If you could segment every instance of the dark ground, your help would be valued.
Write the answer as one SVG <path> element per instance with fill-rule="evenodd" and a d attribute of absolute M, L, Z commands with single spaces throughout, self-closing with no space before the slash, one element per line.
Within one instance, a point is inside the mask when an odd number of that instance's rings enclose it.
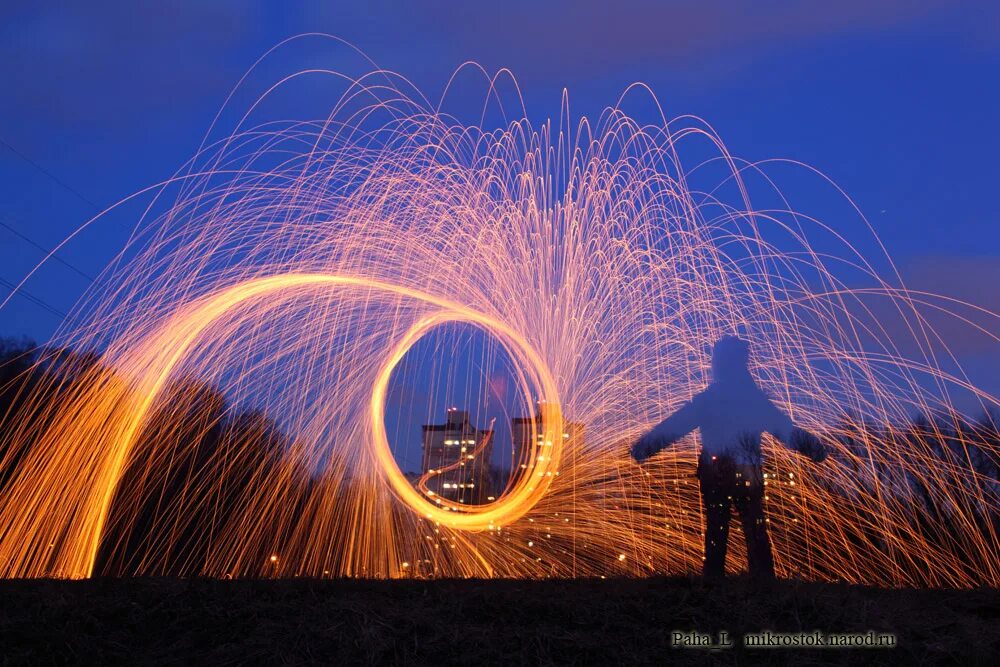
<path fill-rule="evenodd" d="M 623 580 L 525 581 L 371 581 L 339 580 L 231 581 L 158 579 L 0 582 L 0 648 L 3 663 L 124 663 L 227 664 L 234 663 L 411 664 L 586 664 L 590 665 L 691 663 L 752 664 L 926 664 L 995 665 L 1000 651 L 1000 591 L 879 590 L 853 586 L 783 581 L 764 591 L 739 578 L 715 585 L 685 578 Z M 742 632 L 767 630 L 823 632 L 879 631 L 896 633 L 898 644 L 895 649 L 744 649 L 739 646 Z M 737 642 L 737 649 L 713 652 L 670 647 L 670 630 L 727 631 Z"/>

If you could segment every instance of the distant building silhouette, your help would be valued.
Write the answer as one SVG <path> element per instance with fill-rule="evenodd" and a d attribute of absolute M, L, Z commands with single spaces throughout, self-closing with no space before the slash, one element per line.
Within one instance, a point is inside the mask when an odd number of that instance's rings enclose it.
<path fill-rule="evenodd" d="M 517 461 L 524 450 L 531 447 L 534 438 L 539 449 L 540 455 L 545 456 L 554 443 L 546 442 L 544 437 L 542 419 L 539 413 L 532 417 L 516 417 L 512 419 L 511 427 L 512 443 L 512 458 Z M 573 448 L 583 445 L 585 433 L 584 424 L 577 422 L 564 421 L 561 436 L 565 447 Z M 502 495 L 507 482 L 509 483 L 512 475 L 508 474 L 502 484 L 494 483 L 496 496 Z M 524 468 L 526 464 L 522 464 L 520 468 Z"/>
<path fill-rule="evenodd" d="M 512 419 L 511 433 L 515 461 L 519 453 L 532 445 L 532 438 L 536 439 L 541 449 L 547 449 L 553 445 L 544 441 L 542 420 L 540 414 L 533 417 L 516 417 Z M 577 422 L 564 421 L 561 436 L 565 444 L 569 443 L 575 445 L 583 443 L 584 433 L 584 424 Z"/>
<path fill-rule="evenodd" d="M 461 503 L 476 504 L 487 502 L 486 498 L 491 493 L 489 488 L 489 465 L 493 443 L 493 431 L 489 429 L 479 429 L 470 423 L 469 412 L 451 408 L 447 410 L 445 423 L 423 425 L 423 445 L 422 470 L 426 483 L 427 490 L 444 498 Z"/>

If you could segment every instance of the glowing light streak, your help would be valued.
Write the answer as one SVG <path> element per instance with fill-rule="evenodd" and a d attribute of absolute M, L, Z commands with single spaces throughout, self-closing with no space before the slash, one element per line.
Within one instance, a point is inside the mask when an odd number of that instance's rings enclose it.
<path fill-rule="evenodd" d="M 701 510 L 694 473 L 694 438 L 639 468 L 626 455 L 630 439 L 705 385 L 708 344 L 724 333 L 738 332 L 755 342 L 754 373 L 773 397 L 834 450 L 827 462 L 815 467 L 767 441 L 767 510 L 779 575 L 897 585 L 998 585 L 997 482 L 976 469 L 976 456 L 997 457 L 1000 444 L 979 432 L 928 427 L 931 437 L 911 438 L 903 424 L 914 415 L 948 412 L 950 387 L 972 393 L 985 410 L 999 405 L 958 371 L 924 313 L 948 312 L 995 343 L 998 315 L 915 291 L 885 277 L 837 230 L 793 211 L 759 166 L 737 162 L 710 128 L 695 119 L 644 127 L 614 108 L 599 123 L 555 128 L 518 120 L 493 131 L 459 124 L 404 91 L 406 82 L 382 71 L 346 82 L 341 99 L 321 122 L 248 124 L 249 111 L 231 135 L 207 144 L 158 197 L 163 213 L 151 204 L 120 264 L 110 266 L 60 339 L 76 349 L 104 351 L 100 365 L 74 356 L 27 400 L 36 418 L 17 426 L 2 464 L 14 470 L 0 493 L 0 576 L 91 576 L 104 538 L 139 528 L 139 506 L 175 461 L 194 456 L 179 424 L 161 418 L 201 395 L 181 382 L 186 377 L 220 385 L 234 404 L 248 403 L 279 419 L 290 440 L 277 463 L 256 460 L 261 438 L 207 454 L 174 501 L 161 509 L 139 555 L 122 573 L 158 574 L 172 557 L 184 573 L 217 576 L 595 576 L 698 571 L 702 560 Z M 513 385 L 525 411 L 538 410 L 542 425 L 515 454 L 510 486 L 480 506 L 431 497 L 405 479 L 386 434 L 387 400 L 394 373 L 423 337 L 460 326 L 481 330 L 512 362 Z M 715 153 L 690 170 L 681 163 L 684 146 L 699 140 Z M 196 516 L 230 498 L 212 534 L 199 532 Z M 848 288 L 836 267 L 870 279 L 866 288 Z M 585 437 L 564 433 L 563 416 L 585 425 Z M 714 168 L 721 170 L 708 189 L 693 184 Z M 937 508 L 933 514 L 914 511 L 917 497 Z M 902 325 L 891 328 L 877 298 Z M 733 558 L 746 560 L 741 543 L 733 539 Z M 782 203 L 754 209 L 757 196 Z M 238 486 L 233 460 L 245 461 Z"/>

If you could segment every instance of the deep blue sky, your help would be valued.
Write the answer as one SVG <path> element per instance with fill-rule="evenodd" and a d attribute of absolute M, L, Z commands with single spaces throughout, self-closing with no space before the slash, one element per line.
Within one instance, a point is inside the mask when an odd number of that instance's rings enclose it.
<path fill-rule="evenodd" d="M 557 116 L 562 88 L 569 88 L 573 114 L 596 115 L 637 79 L 653 87 L 670 116 L 693 113 L 711 122 L 735 155 L 754 160 L 775 157 L 795 158 L 819 168 L 843 186 L 872 221 L 912 287 L 947 293 L 1000 312 L 1000 221 L 995 207 L 1000 149 L 1000 3 L 843 0 L 839 2 L 503 2 L 443 2 L 298 2 L 171 2 L 158 9 L 121 2 L 9 3 L 0 8 L 0 222 L 45 248 L 55 245 L 97 210 L 167 176 L 192 154 L 229 89 L 260 54 L 283 38 L 303 32 L 329 32 L 350 40 L 383 66 L 406 75 L 434 99 L 457 65 L 475 59 L 490 69 L 509 66 L 519 80 L 533 120 Z M 96 226 L 61 254 L 79 272 L 96 275 L 126 239 L 128 218 Z M 88 282 L 75 270 L 54 262 L 25 288 L 57 311 L 67 312 Z M 0 311 L 0 334 L 48 338 L 60 318 L 19 295 Z M 977 382 L 1000 394 L 1000 359 L 996 346 L 958 336 L 954 342 Z M 42 257 L 37 247 L 0 225 L 0 280 L 15 283 Z M 284 72 L 318 65 L 337 70 L 342 49 L 303 49 L 287 53 Z M 808 209 L 807 191 L 792 200 Z"/>

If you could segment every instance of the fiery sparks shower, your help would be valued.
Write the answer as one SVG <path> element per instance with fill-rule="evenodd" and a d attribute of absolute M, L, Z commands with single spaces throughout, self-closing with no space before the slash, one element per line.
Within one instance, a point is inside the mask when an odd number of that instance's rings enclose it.
<path fill-rule="evenodd" d="M 461 123 L 429 104 L 396 76 L 379 70 L 356 80 L 337 78 L 343 93 L 326 118 L 306 122 L 250 120 L 257 103 L 226 137 L 206 143 L 180 174 L 164 184 L 121 255 L 81 304 L 60 340 L 75 349 L 103 353 L 46 358 L 46 383 L 27 398 L 34 418 L 19 422 L 3 464 L 13 471 L 0 488 L 0 575 L 82 577 L 97 573 L 99 553 L 138 540 L 137 556 L 105 564 L 117 574 L 159 574 L 167 571 L 214 576 L 593 576 L 700 570 L 702 543 L 693 436 L 641 468 L 627 457 L 630 439 L 705 386 L 711 341 L 734 332 L 754 342 L 753 372 L 772 398 L 834 451 L 816 467 L 770 441 L 765 445 L 768 509 L 779 575 L 896 585 L 1000 584 L 996 481 L 976 466 L 976 456 L 999 457 L 998 443 L 979 431 L 926 426 L 931 438 L 913 437 L 904 425 L 916 414 L 951 415 L 951 390 L 973 392 L 985 412 L 999 404 L 948 366 L 926 312 L 969 307 L 905 290 L 886 259 L 860 256 L 836 221 L 820 221 L 793 211 L 760 166 L 732 158 L 710 127 L 693 118 L 642 126 L 616 107 L 597 120 L 534 125 L 523 117 L 491 126 Z M 527 447 L 514 448 L 507 488 L 484 504 L 457 504 L 404 477 L 386 430 L 387 393 L 399 364 L 424 336 L 471 326 L 486 339 L 484 355 L 508 358 L 517 414 L 538 425 Z M 237 445 L 196 452 L 190 435 L 217 427 L 201 387 L 220 386 L 230 405 L 251 406 L 268 420 L 244 424 Z M 168 477 L 182 489 L 147 516 L 143 509 Z M 993 343 L 997 315 L 979 312 Z M 933 501 L 934 515 L 913 510 L 917 497 Z M 583 437 L 564 436 L 567 421 L 584 425 Z M 746 557 L 734 539 L 732 567 Z"/>

